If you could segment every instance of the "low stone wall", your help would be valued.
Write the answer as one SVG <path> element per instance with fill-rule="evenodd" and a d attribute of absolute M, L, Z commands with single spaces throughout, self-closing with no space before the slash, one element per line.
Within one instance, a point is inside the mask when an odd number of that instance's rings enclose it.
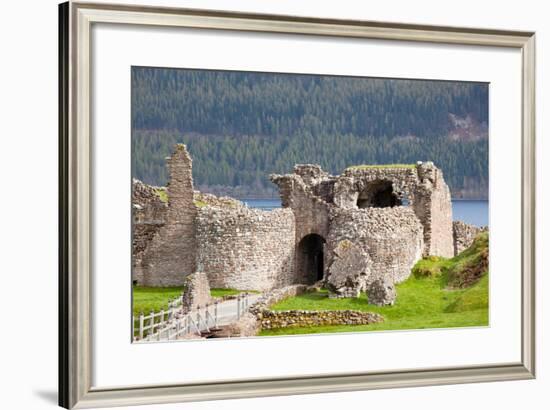
<path fill-rule="evenodd" d="M 272 211 L 265 211 L 243 207 L 220 207 L 208 206 L 199 209 L 196 228 L 197 258 L 197 267 L 208 275 L 210 286 L 214 288 L 230 288 L 244 290 L 267 290 L 295 283 L 294 270 L 294 254 L 295 232 L 294 214 L 288 209 L 279 209 Z"/>
<path fill-rule="evenodd" d="M 478 234 L 482 232 L 487 230 L 487 227 L 481 228 L 474 225 L 468 224 L 461 221 L 454 221 L 453 226 L 454 255 L 457 255 L 464 250 L 471 246 L 474 240 Z"/>
<path fill-rule="evenodd" d="M 267 310 L 259 314 L 259 318 L 261 329 L 270 329 L 296 327 L 321 326 L 342 325 L 365 325 L 383 322 L 383 317 L 376 313 L 347 310 L 335 311 L 300 311 L 296 310 L 286 311 L 271 311 Z"/>

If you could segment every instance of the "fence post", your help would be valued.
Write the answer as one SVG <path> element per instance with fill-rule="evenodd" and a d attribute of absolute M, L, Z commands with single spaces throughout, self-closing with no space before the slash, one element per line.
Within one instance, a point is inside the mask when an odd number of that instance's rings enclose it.
<path fill-rule="evenodd" d="M 150 315 L 149 323 L 150 327 L 148 335 L 149 334 L 153 334 L 154 332 L 155 313 L 154 311 L 155 310 L 151 310 Z"/>
<path fill-rule="evenodd" d="M 218 303 L 219 303 L 216 299 L 214 306 L 214 327 L 217 328 L 218 326 Z"/>
<path fill-rule="evenodd" d="M 209 327 L 209 305 L 207 302 L 205 305 L 205 324 L 208 329 Z"/>
<path fill-rule="evenodd" d="M 143 326 L 144 328 L 144 316 L 143 312 L 140 312 L 139 319 L 139 339 L 143 339 L 144 333 Z"/>
<path fill-rule="evenodd" d="M 164 309 L 161 309 L 160 314 L 160 328 L 162 328 L 164 323 L 164 317 L 165 313 Z"/>
<path fill-rule="evenodd" d="M 241 319 L 240 318 L 240 309 L 241 299 L 239 294 L 237 297 L 237 320 Z"/>
<path fill-rule="evenodd" d="M 200 305 L 198 305 L 197 308 L 197 312 L 196 316 L 197 320 L 196 322 L 197 328 L 199 332 L 199 336 L 200 334 Z"/>

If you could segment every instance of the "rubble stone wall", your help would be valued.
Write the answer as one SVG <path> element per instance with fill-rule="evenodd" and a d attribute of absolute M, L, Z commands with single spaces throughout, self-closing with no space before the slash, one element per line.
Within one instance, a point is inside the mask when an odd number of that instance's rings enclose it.
<path fill-rule="evenodd" d="M 234 208 L 204 207 L 199 210 L 197 221 L 196 239 L 197 247 L 197 269 L 207 273 L 211 288 L 230 288 L 244 290 L 266 290 L 295 283 L 294 270 L 295 228 L 294 215 L 290 209 L 280 209 L 272 211 L 265 211 L 243 207 Z"/>
<path fill-rule="evenodd" d="M 400 282 L 409 277 L 413 266 L 422 257 L 423 241 L 423 228 L 413 210 L 408 207 L 395 207 L 391 208 L 339 209 L 334 209 L 331 215 L 331 227 L 327 242 L 327 263 L 330 267 L 334 257 L 334 250 L 341 241 L 347 240 L 354 244 L 363 248 L 369 256 L 371 261 L 370 272 L 367 278 L 367 285 L 377 278 L 386 278 L 394 282 Z"/>
<path fill-rule="evenodd" d="M 158 231 L 165 223 L 167 208 L 167 204 L 162 201 L 154 188 L 136 179 L 132 181 L 132 207 L 133 229 L 132 235 L 133 273 L 133 279 L 139 283 L 143 283 L 142 259 L 145 251 Z"/>
<path fill-rule="evenodd" d="M 454 221 L 453 224 L 454 256 L 456 256 L 464 250 L 471 246 L 474 240 L 478 234 L 488 229 L 485 227 L 478 227 L 474 225 L 468 224 L 461 221 Z"/>
<path fill-rule="evenodd" d="M 270 329 L 296 327 L 319 326 L 344 325 L 365 325 L 383 322 L 383 317 L 376 313 L 348 310 L 326 311 L 300 311 L 296 310 L 286 311 L 268 311 L 263 312 L 260 320 L 261 329 Z"/>

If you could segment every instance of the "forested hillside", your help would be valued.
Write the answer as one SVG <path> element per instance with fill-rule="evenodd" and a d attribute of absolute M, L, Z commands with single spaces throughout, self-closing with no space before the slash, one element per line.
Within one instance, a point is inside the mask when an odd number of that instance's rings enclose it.
<path fill-rule="evenodd" d="M 394 80 L 323 76 L 145 68 L 132 68 L 132 160 L 134 176 L 150 184 L 165 185 L 167 176 L 164 160 L 176 142 L 186 142 L 192 155 L 195 184 L 204 190 L 238 196 L 266 197 L 275 193 L 266 175 L 273 172 L 290 172 L 296 163 L 318 163 L 332 173 L 339 173 L 350 165 L 369 163 L 412 163 L 418 160 L 431 160 L 443 169 L 454 196 L 484 198 L 487 194 L 488 168 L 488 87 L 484 84 L 433 81 Z"/>

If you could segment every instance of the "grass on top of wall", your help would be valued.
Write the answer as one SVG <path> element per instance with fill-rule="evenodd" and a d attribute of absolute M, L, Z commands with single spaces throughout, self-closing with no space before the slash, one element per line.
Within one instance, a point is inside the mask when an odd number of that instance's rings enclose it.
<path fill-rule="evenodd" d="M 416 164 L 363 164 L 361 165 L 356 165 L 348 167 L 347 170 L 357 170 L 376 169 L 397 168 L 416 168 Z"/>
<path fill-rule="evenodd" d="M 277 311 L 294 310 L 354 310 L 380 313 L 385 319 L 383 323 L 363 325 L 322 326 L 261 330 L 261 336 L 278 335 L 347 332 L 416 329 L 465 327 L 472 326 L 487 326 L 489 322 L 489 276 L 487 270 L 476 283 L 466 288 L 449 288 L 449 277 L 459 274 L 460 269 L 470 269 L 474 254 L 485 252 L 488 248 L 488 236 L 484 234 L 480 236 L 470 248 L 454 258 L 431 258 L 419 261 L 413 269 L 413 274 L 405 281 L 397 286 L 397 297 L 395 305 L 380 307 L 368 304 L 367 296 L 363 294 L 358 298 L 330 299 L 326 290 L 308 293 L 285 299 L 270 308 Z"/>
<path fill-rule="evenodd" d="M 167 203 L 168 201 L 168 196 L 167 189 L 164 187 L 155 187 L 154 190 L 157 195 L 162 202 Z"/>

